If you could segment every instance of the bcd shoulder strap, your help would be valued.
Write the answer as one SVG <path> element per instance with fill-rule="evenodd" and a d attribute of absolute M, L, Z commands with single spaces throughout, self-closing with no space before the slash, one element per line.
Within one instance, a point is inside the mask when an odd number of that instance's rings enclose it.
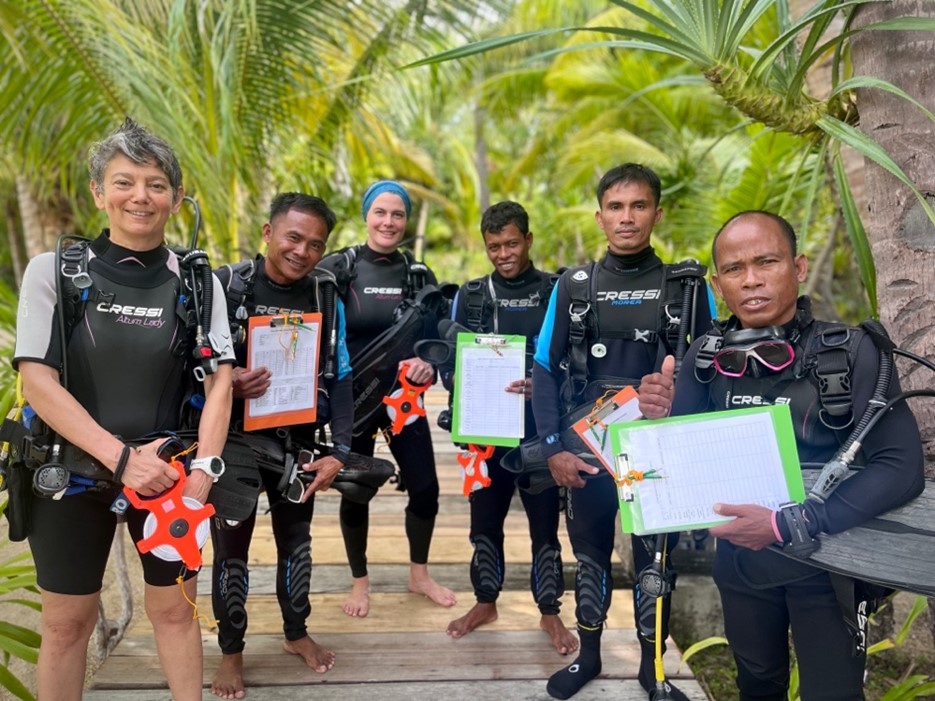
<path fill-rule="evenodd" d="M 480 332 L 483 327 L 484 320 L 490 310 L 489 308 L 493 301 L 488 293 L 488 284 L 489 276 L 474 279 L 465 284 L 465 300 L 467 315 L 467 326 L 471 331 Z"/>
<path fill-rule="evenodd" d="M 91 240 L 83 237 L 67 236 L 68 239 L 78 239 L 78 241 L 66 247 L 61 247 L 62 239 L 56 251 L 56 270 L 61 293 L 62 315 L 65 333 L 62 339 L 62 352 L 64 358 L 67 342 L 73 330 L 83 316 L 86 304 L 90 296 L 93 280 L 88 272 L 89 250 Z"/>
<path fill-rule="evenodd" d="M 805 347 L 805 362 L 817 386 L 821 407 L 819 418 L 825 426 L 834 430 L 841 430 L 850 426 L 853 420 L 852 374 L 860 341 L 864 334 L 862 329 L 849 327 L 843 323 L 814 321 L 814 327 Z"/>

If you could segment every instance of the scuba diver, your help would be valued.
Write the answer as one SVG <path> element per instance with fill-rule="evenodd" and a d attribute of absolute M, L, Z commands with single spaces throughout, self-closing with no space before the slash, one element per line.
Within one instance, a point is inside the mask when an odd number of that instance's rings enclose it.
<path fill-rule="evenodd" d="M 392 379 L 406 366 L 399 383 L 409 386 L 428 386 L 436 379 L 433 365 L 413 356 L 413 343 L 397 343 L 396 330 L 408 327 L 402 319 L 416 318 L 416 339 L 437 334 L 438 319 L 430 312 L 425 318 L 405 316 L 420 292 L 438 283 L 432 271 L 400 248 L 412 205 L 408 191 L 397 181 L 381 180 L 371 185 L 363 196 L 362 215 L 366 223 L 367 242 L 326 256 L 318 266 L 335 274 L 347 305 L 347 343 L 355 373 L 355 427 L 351 451 L 372 457 L 377 433 L 385 430 L 402 418 L 392 407 L 379 403 L 383 393 L 371 390 L 371 371 L 374 386 L 380 384 L 376 376 L 389 371 Z M 405 521 L 410 563 L 408 588 L 442 606 L 451 607 L 457 602 L 454 593 L 434 580 L 428 572 L 428 558 L 438 507 L 439 487 L 429 426 L 426 416 L 411 415 L 414 420 L 389 438 L 389 446 L 408 494 Z M 366 554 L 369 526 L 369 505 L 343 496 L 340 507 L 340 523 L 352 576 L 352 589 L 343 605 L 344 612 L 354 618 L 368 615 L 370 607 L 370 589 Z M 393 346 L 394 353 L 377 352 L 379 360 L 374 367 L 364 360 L 375 346 Z M 376 401 L 365 412 L 363 406 L 376 396 Z"/>
<path fill-rule="evenodd" d="M 733 519 L 710 530 L 718 540 L 713 574 L 722 600 L 726 634 L 737 665 L 737 684 L 741 700 L 779 701 L 786 698 L 790 680 L 789 629 L 795 650 L 802 699 L 862 699 L 866 652 L 866 622 L 885 589 L 854 577 L 833 573 L 795 557 L 814 550 L 818 533 L 841 533 L 909 501 L 923 491 L 923 453 L 917 423 L 906 401 L 900 401 L 875 415 L 879 422 L 861 442 L 864 467 L 819 499 L 783 505 L 778 511 L 751 504 L 714 504 L 714 512 Z M 796 253 L 796 234 L 786 219 L 767 211 L 746 211 L 731 217 L 714 237 L 712 284 L 734 316 L 694 342 L 674 386 L 670 367 L 642 379 L 639 404 L 646 418 L 717 411 L 760 404 L 786 404 L 790 407 L 800 463 L 827 463 L 836 457 L 858 418 L 900 393 L 898 378 L 880 350 L 867 322 L 858 329 L 813 319 L 808 297 L 798 297 L 798 287 L 807 277 L 806 256 Z"/>
<path fill-rule="evenodd" d="M 505 201 L 490 206 L 483 214 L 480 227 L 487 255 L 494 269 L 489 275 L 469 282 L 460 288 L 453 307 L 452 319 L 472 332 L 525 336 L 527 348 L 527 376 L 511 383 L 504 391 L 522 394 L 526 397 L 525 433 L 528 440 L 537 434 L 530 401 L 532 394 L 531 361 L 550 294 L 557 276 L 538 270 L 531 261 L 529 254 L 533 241 L 527 211 L 517 202 Z M 504 524 L 516 487 L 516 475 L 501 468 L 500 462 L 507 449 L 499 446 L 486 461 L 489 485 L 469 493 L 471 520 L 470 538 L 474 551 L 469 570 L 477 602 L 465 615 L 449 623 L 446 634 L 459 639 L 481 625 L 497 620 L 497 600 L 504 580 Z M 577 651 L 578 640 L 562 623 L 559 613 L 564 584 L 558 529 L 560 505 L 559 487 L 554 485 L 535 495 L 521 489 L 520 495 L 527 517 L 532 545 L 531 591 L 541 613 L 540 627 L 548 633 L 553 645 L 561 655 Z M 442 378 L 449 391 L 453 387 L 452 369 L 442 369 Z"/>
<path fill-rule="evenodd" d="M 677 346 L 704 333 L 711 324 L 711 311 L 700 265 L 685 265 L 692 272 L 684 278 L 677 278 L 678 266 L 665 266 L 649 243 L 653 229 L 662 217 L 659 177 L 651 169 L 629 162 L 607 171 L 598 183 L 596 220 L 607 239 L 608 251 L 600 261 L 565 270 L 554 289 L 539 338 L 532 375 L 533 387 L 532 403 L 543 455 L 555 482 L 566 489 L 566 524 L 577 563 L 575 591 L 577 628 L 580 642 L 579 658 L 550 677 L 547 688 L 552 697 L 567 700 L 601 672 L 600 639 L 612 595 L 611 559 L 617 526 L 618 497 L 611 473 L 586 462 L 566 446 L 563 437 L 563 410 L 590 405 L 627 385 L 637 386 L 641 377 L 660 368 L 664 356 L 674 353 Z M 634 586 L 634 607 L 641 654 L 639 681 L 647 692 L 656 689 L 655 598 L 644 595 Z M 635 572 L 639 573 L 653 564 L 653 545 L 634 535 L 632 542 Z M 661 597 L 663 609 L 662 642 L 668 637 L 669 596 Z M 681 691 L 667 684 L 667 692 L 677 701 L 685 698 Z M 671 548 L 678 537 L 674 534 L 667 546 Z"/>
<path fill-rule="evenodd" d="M 259 477 L 267 495 L 277 553 L 276 593 L 283 622 L 283 651 L 301 657 L 307 666 L 321 674 L 333 668 L 335 653 L 317 644 L 308 634 L 306 622 L 311 612 L 309 596 L 312 563 L 310 526 L 314 510 L 314 493 L 328 489 L 349 456 L 353 415 L 349 361 L 344 334 L 344 308 L 333 277 L 325 270 L 313 270 L 323 255 L 337 217 L 321 198 L 301 193 L 281 193 L 272 200 L 268 220 L 262 227 L 262 237 L 267 246 L 266 255 L 219 268 L 215 273 L 225 291 L 238 364 L 233 371 L 234 408 L 231 423 L 232 438 L 242 441 L 259 455 Z M 264 396 L 271 387 L 272 369 L 262 366 L 248 369 L 246 329 L 250 317 L 265 316 L 284 319 L 310 312 L 321 313 L 317 423 L 292 425 L 283 424 L 244 432 L 244 402 Z M 211 532 L 214 548 L 212 599 L 222 657 L 210 690 L 220 698 L 240 698 L 244 695 L 243 656 L 248 620 L 246 602 L 249 586 L 248 552 L 256 522 L 256 499 L 250 514 L 232 529 L 220 519 L 213 519 Z M 299 466 L 310 477 L 298 501 L 288 499 L 282 488 L 286 460 L 296 461 L 301 450 L 313 450 L 318 429 L 329 420 L 333 445 L 329 454 Z M 283 324 L 281 331 L 288 347 L 291 335 L 308 332 L 298 325 Z"/>
<path fill-rule="evenodd" d="M 19 486 L 11 478 L 11 501 L 18 500 L 35 565 L 41 596 L 41 643 L 37 670 L 38 698 L 79 701 L 85 681 L 87 646 L 97 619 L 103 577 L 115 532 L 124 486 L 144 498 L 168 491 L 183 475 L 161 455 L 166 432 L 179 429 L 186 396 L 196 380 L 203 380 L 204 403 L 197 429 L 197 456 L 184 483 L 184 497 L 203 505 L 224 467 L 220 457 L 225 442 L 230 411 L 232 351 L 220 285 L 214 281 L 203 250 L 182 259 L 165 245 L 165 227 L 170 216 L 178 212 L 183 200 L 182 173 L 174 152 L 166 142 L 128 118 L 116 131 L 92 146 L 89 158 L 90 188 L 96 207 L 106 214 L 108 225 L 94 241 L 34 257 L 26 269 L 20 296 L 14 358 L 33 417 L 25 466 L 13 465 Z M 159 658 L 173 699 L 184 701 L 202 699 L 202 644 L 199 626 L 190 603 L 196 596 L 196 572 L 151 550 L 140 556 L 145 584 L 145 610 L 152 624 Z M 129 533 L 138 544 L 144 540 L 144 525 L 152 513 L 123 502 Z M 206 275 L 193 287 L 186 287 L 184 264 L 197 258 Z M 197 320 L 198 347 L 192 346 L 188 318 Z M 199 296 L 203 306 L 185 307 L 181 300 Z M 40 445 L 52 448 L 34 465 Z M 35 475 L 24 485 L 23 475 Z"/>

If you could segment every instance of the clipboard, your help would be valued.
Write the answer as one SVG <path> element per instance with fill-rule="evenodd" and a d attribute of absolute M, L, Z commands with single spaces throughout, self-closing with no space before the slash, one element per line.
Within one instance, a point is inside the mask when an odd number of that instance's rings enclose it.
<path fill-rule="evenodd" d="M 247 354 L 247 369 L 264 366 L 270 370 L 272 382 L 266 393 L 260 398 L 244 400 L 244 427 L 246 431 L 315 422 L 317 417 L 317 389 L 322 320 L 321 313 L 296 314 L 250 317 L 248 321 Z"/>
<path fill-rule="evenodd" d="M 615 474 L 613 451 L 608 431 L 609 426 L 614 423 L 639 420 L 642 416 L 638 406 L 639 400 L 637 392 L 630 386 L 625 386 L 611 397 L 597 401 L 594 408 L 589 414 L 573 424 L 573 428 L 580 438 L 611 474 Z"/>
<path fill-rule="evenodd" d="M 805 493 L 789 405 L 776 405 L 612 425 L 610 429 L 623 532 L 642 535 L 711 527 L 732 520 L 714 513 L 711 507 L 716 503 L 753 503 L 775 510 L 783 503 L 804 501 Z"/>
<path fill-rule="evenodd" d="M 518 446 L 525 432 L 525 399 L 523 395 L 504 391 L 510 382 L 525 378 L 526 340 L 523 335 L 508 335 L 459 333 L 457 337 L 452 415 L 452 440 L 457 443 L 513 447 Z"/>

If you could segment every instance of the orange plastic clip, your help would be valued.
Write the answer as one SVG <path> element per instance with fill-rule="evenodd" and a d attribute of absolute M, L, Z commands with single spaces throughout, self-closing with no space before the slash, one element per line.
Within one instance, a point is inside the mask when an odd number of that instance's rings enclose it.
<path fill-rule="evenodd" d="M 209 504 L 194 508 L 185 503 L 182 493 L 186 479 L 183 463 L 173 459 L 169 464 L 179 472 L 179 478 L 172 487 L 156 497 L 144 499 L 128 487 L 124 488 L 123 493 L 135 508 L 149 510 L 156 521 L 154 533 L 136 543 L 140 553 L 147 553 L 161 545 L 167 545 L 176 550 L 182 561 L 189 570 L 196 571 L 202 566 L 202 557 L 197 538 L 197 530 L 199 525 L 215 513 L 214 506 Z"/>
<path fill-rule="evenodd" d="M 456 458 L 460 466 L 463 480 L 463 496 L 468 496 L 474 491 L 487 487 L 492 483 L 488 475 L 486 460 L 493 456 L 495 446 L 479 446 L 469 443 L 468 450 L 460 452 Z"/>
<path fill-rule="evenodd" d="M 406 376 L 410 367 L 408 363 L 402 363 L 398 376 L 399 388 L 383 398 L 382 402 L 388 406 L 388 414 L 392 421 L 391 432 L 395 435 L 399 434 L 405 426 L 415 421 L 417 417 L 426 415 L 423 403 L 422 396 L 431 384 L 417 385 L 409 382 Z"/>

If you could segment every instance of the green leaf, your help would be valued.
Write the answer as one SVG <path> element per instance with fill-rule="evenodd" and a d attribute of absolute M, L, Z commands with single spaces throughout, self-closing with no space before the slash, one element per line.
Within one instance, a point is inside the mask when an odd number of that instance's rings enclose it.
<path fill-rule="evenodd" d="M 915 621 L 927 608 L 927 599 L 921 595 L 916 596 L 911 609 L 906 619 L 896 637 L 896 643 L 901 646 L 904 643 L 910 632 L 911 628 Z"/>
<path fill-rule="evenodd" d="M 708 648 L 720 645 L 729 645 L 728 641 L 725 637 L 717 636 L 711 636 L 695 643 L 682 652 L 681 663 L 685 663 L 695 654 Z"/>
<path fill-rule="evenodd" d="M 866 289 L 873 316 L 878 314 L 876 291 L 875 267 L 868 239 L 857 209 L 846 175 L 843 160 L 838 149 L 833 161 L 835 178 L 838 188 L 844 222 L 851 240 L 862 281 Z"/>
<path fill-rule="evenodd" d="M 826 115 L 817 120 L 816 125 L 831 136 L 853 148 L 882 167 L 908 186 L 915 195 L 931 221 L 935 224 L 935 212 L 922 193 L 882 147 L 859 130 L 841 121 Z"/>
<path fill-rule="evenodd" d="M 25 643 L 18 639 L 0 635 L 0 649 L 31 664 L 36 664 L 38 660 L 38 641 L 33 645 Z"/>
<path fill-rule="evenodd" d="M 848 0 L 844 2 L 821 9 L 813 13 L 809 13 L 792 26 L 789 30 L 779 36 L 765 49 L 760 57 L 749 71 L 750 80 L 761 82 L 765 74 L 772 69 L 774 62 L 783 52 L 789 44 L 795 41 L 802 30 L 817 19 L 828 14 L 833 14 L 844 8 L 849 6 L 865 4 L 868 0 Z"/>
<path fill-rule="evenodd" d="M 0 685 L 11 693 L 17 698 L 23 701 L 35 701 L 35 698 L 17 677 L 11 673 L 6 666 L 0 664 Z"/>
<path fill-rule="evenodd" d="M 870 76 L 855 76 L 840 83 L 832 90 L 830 95 L 833 96 L 849 90 L 861 88 L 871 88 L 880 89 L 896 95 L 906 100 L 920 109 L 930 120 L 935 121 L 935 114 L 930 111 L 920 102 L 897 86 L 887 81 Z"/>
<path fill-rule="evenodd" d="M 519 33 L 503 37 L 496 37 L 475 42 L 459 47 L 438 53 L 434 55 L 403 65 L 403 70 L 436 63 L 464 58 L 541 37 L 585 29 L 585 27 L 565 27 L 563 28 L 542 30 Z"/>

